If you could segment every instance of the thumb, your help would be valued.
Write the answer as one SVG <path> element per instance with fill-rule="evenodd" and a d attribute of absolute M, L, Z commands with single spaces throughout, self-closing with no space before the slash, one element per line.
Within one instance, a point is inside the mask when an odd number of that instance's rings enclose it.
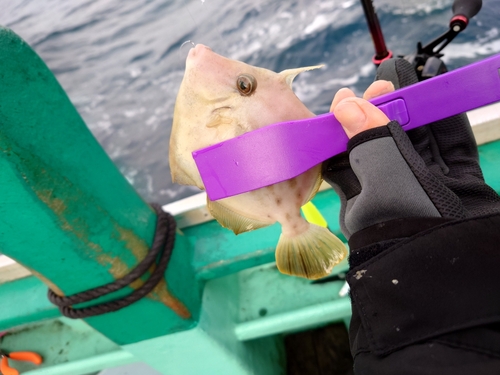
<path fill-rule="evenodd" d="M 350 97 L 340 101 L 333 110 L 334 115 L 343 127 L 348 137 L 350 138 L 363 131 L 377 127 L 384 126 L 391 120 L 379 109 L 367 101 L 363 99 L 355 97 Z"/>

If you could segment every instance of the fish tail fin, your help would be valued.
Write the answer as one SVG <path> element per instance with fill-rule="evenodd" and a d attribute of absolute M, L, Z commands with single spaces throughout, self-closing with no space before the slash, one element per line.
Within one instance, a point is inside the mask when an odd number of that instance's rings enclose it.
<path fill-rule="evenodd" d="M 337 265 L 347 254 L 347 250 L 343 242 L 326 228 L 313 224 L 309 224 L 309 228 L 304 232 L 298 235 L 291 237 L 281 234 L 276 250 L 276 263 L 280 272 L 309 279 L 317 279 L 329 275 L 335 265 Z"/>

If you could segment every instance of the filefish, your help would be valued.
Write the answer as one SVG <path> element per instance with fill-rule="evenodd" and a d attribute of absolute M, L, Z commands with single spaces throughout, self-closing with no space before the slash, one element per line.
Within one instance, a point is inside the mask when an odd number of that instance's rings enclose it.
<path fill-rule="evenodd" d="M 180 184 L 192 185 L 204 190 L 203 182 L 192 156 L 193 151 L 236 137 L 244 133 L 278 122 L 315 117 L 292 91 L 292 82 L 299 73 L 321 67 L 316 66 L 285 70 L 279 73 L 220 56 L 204 45 L 199 44 L 190 50 L 186 62 L 185 72 L 175 103 L 172 132 L 170 138 L 169 161 L 173 181 Z M 236 234 L 260 228 L 279 222 L 282 230 L 276 249 L 276 265 L 282 273 L 313 279 L 327 276 L 335 265 L 343 259 L 347 252 L 343 243 L 326 228 L 309 223 L 301 215 L 300 208 L 315 196 L 321 184 L 321 164 L 294 178 L 242 194 L 214 201 L 207 199 L 207 206 L 211 214 L 222 226 L 230 229 Z"/>

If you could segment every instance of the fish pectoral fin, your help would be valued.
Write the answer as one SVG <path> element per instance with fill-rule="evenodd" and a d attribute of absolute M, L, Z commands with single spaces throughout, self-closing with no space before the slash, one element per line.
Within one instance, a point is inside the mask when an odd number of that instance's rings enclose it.
<path fill-rule="evenodd" d="M 327 276 L 330 274 L 334 266 L 338 264 L 347 254 L 347 250 L 343 242 L 326 228 L 311 224 L 304 233 L 291 237 L 287 237 L 282 232 L 276 250 L 276 263 L 279 271 L 285 274 L 297 276 L 309 279 L 316 279 Z"/>
<path fill-rule="evenodd" d="M 225 115 L 226 110 L 221 110 L 219 111 L 214 111 L 209 118 L 207 124 L 206 122 L 206 127 L 209 128 L 215 128 L 221 126 L 234 124 L 234 120 L 232 118 Z"/>
<path fill-rule="evenodd" d="M 222 204 L 218 202 L 209 200 L 207 197 L 207 208 L 214 218 L 218 221 L 220 225 L 226 228 L 230 229 L 236 234 L 238 234 L 249 231 L 267 226 L 274 222 L 266 222 L 247 217 L 233 211 Z"/>

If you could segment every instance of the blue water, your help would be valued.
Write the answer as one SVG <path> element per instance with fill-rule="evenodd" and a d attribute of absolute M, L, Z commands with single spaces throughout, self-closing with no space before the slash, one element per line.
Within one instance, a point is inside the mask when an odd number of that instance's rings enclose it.
<path fill-rule="evenodd" d="M 326 112 L 336 90 L 347 85 L 360 94 L 372 80 L 374 69 L 370 61 L 374 51 L 358 0 L 296 0 L 280 1 L 258 0 L 98 0 L 1 0 L 0 24 L 10 27 L 33 47 L 53 71 L 93 133 L 126 177 L 146 200 L 165 203 L 196 193 L 197 189 L 172 184 L 168 164 L 168 144 L 175 96 L 183 74 L 184 60 L 189 47 L 179 48 L 187 40 L 208 45 L 218 53 L 277 71 L 307 65 L 325 64 L 325 69 L 300 75 L 294 84 L 297 94 L 314 113 Z M 413 52 L 418 41 L 428 42 L 445 31 L 451 14 L 451 0 L 374 0 L 388 46 L 397 54 L 407 54 Z M 473 62 L 500 51 L 500 38 L 498 24 L 500 17 L 500 0 L 485 0 L 482 11 L 471 22 L 469 26 L 445 51 L 445 60 L 451 69 Z"/>

